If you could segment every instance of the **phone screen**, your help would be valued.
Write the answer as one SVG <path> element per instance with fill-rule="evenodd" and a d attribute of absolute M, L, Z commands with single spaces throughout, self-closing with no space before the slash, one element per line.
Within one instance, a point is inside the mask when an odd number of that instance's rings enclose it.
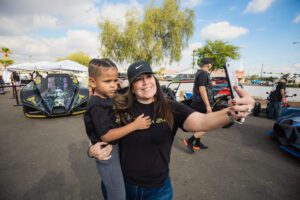
<path fill-rule="evenodd" d="M 233 88 L 234 85 L 237 85 L 237 83 L 234 71 L 232 70 L 234 69 L 230 69 L 230 66 L 225 64 L 224 63 L 224 68 L 225 72 L 228 85 L 228 87 L 230 91 L 230 95 L 232 99 L 236 96 L 235 91 Z"/>
<path fill-rule="evenodd" d="M 234 88 L 233 90 L 233 86 L 238 86 L 238 82 L 233 69 L 231 69 L 229 65 L 224 64 L 224 68 L 225 72 L 228 85 L 229 89 L 231 94 L 230 95 L 232 99 L 235 98 L 236 94 Z M 245 118 L 242 118 L 237 121 L 237 122 L 241 124 L 245 121 Z M 236 113 L 238 113 L 237 110 Z"/>

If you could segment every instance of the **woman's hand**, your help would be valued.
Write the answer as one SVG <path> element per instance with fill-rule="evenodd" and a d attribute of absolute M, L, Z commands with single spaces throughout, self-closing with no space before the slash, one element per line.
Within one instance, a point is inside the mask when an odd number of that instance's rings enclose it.
<path fill-rule="evenodd" d="M 99 142 L 93 145 L 89 148 L 89 155 L 94 157 L 95 159 L 100 160 L 107 160 L 111 158 L 112 145 L 109 144 L 105 142 Z M 101 145 L 107 145 L 107 146 L 102 148 Z"/>
<path fill-rule="evenodd" d="M 234 118 L 234 119 L 238 119 L 245 118 L 249 115 L 254 107 L 254 103 L 255 103 L 254 99 L 244 90 L 239 87 L 235 86 L 234 85 L 234 90 L 235 90 L 239 97 L 240 98 L 234 98 L 233 100 L 229 101 L 229 108 L 231 113 Z"/>

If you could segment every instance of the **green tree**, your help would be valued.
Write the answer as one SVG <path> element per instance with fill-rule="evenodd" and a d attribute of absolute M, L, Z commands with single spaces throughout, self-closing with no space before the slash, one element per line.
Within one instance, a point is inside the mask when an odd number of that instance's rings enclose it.
<path fill-rule="evenodd" d="M 260 76 L 255 74 L 251 76 L 250 79 L 251 80 L 255 80 L 260 79 Z"/>
<path fill-rule="evenodd" d="M 11 50 L 10 49 L 6 47 L 2 47 L 0 51 L 2 53 L 2 57 L 4 58 L 0 59 L 0 63 L 4 65 L 4 69 L 5 68 L 9 65 L 13 64 L 15 62 L 9 58 L 9 54 L 11 54 Z"/>
<path fill-rule="evenodd" d="M 99 26 L 102 31 L 100 35 L 101 47 L 101 52 L 103 56 L 108 57 L 119 62 L 128 61 L 130 62 L 138 60 L 144 60 L 149 63 L 160 63 L 164 57 L 168 58 L 169 62 L 181 60 L 181 52 L 183 48 L 187 46 L 190 38 L 193 34 L 194 28 L 194 11 L 189 9 L 182 11 L 180 9 L 179 0 L 164 0 L 162 7 L 153 7 L 153 0 L 145 10 L 145 14 L 142 20 L 138 19 L 134 10 L 127 13 L 126 18 L 126 26 L 122 29 L 116 24 L 107 20 L 99 24 Z"/>
<path fill-rule="evenodd" d="M 161 75 L 163 75 L 163 72 L 167 69 L 163 67 L 159 68 L 155 73 Z"/>
<path fill-rule="evenodd" d="M 57 61 L 67 60 L 71 60 L 78 63 L 83 65 L 88 66 L 88 64 L 91 59 L 89 56 L 81 51 L 79 52 L 77 52 L 69 54 L 67 57 L 63 58 L 58 58 Z"/>
<path fill-rule="evenodd" d="M 196 50 L 196 54 L 198 57 L 197 62 L 198 66 L 201 61 L 202 57 L 213 58 L 215 62 L 213 66 L 212 71 L 214 70 L 223 68 L 224 64 L 228 62 L 230 60 L 228 59 L 237 60 L 240 56 L 239 51 L 239 47 L 233 45 L 227 44 L 227 43 L 220 40 L 213 41 L 209 40 L 207 40 L 205 46 Z"/>

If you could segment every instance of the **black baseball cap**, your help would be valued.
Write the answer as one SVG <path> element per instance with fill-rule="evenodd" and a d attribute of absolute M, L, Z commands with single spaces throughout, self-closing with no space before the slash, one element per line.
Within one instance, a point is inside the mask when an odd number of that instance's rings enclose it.
<path fill-rule="evenodd" d="M 214 64 L 213 59 L 211 58 L 202 58 L 201 63 L 203 65 L 210 64 Z"/>
<path fill-rule="evenodd" d="M 153 74 L 153 73 L 152 69 L 150 65 L 144 61 L 139 61 L 130 65 L 127 71 L 127 75 L 128 77 L 129 83 L 132 83 L 139 75 L 147 73 L 149 74 Z"/>

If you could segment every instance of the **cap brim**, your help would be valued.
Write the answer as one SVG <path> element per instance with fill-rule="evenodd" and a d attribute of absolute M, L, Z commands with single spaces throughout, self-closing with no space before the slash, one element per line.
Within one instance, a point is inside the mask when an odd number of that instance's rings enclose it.
<path fill-rule="evenodd" d="M 151 71 L 145 71 L 138 73 L 129 80 L 130 83 L 134 82 L 136 78 L 142 74 L 153 74 L 153 72 Z"/>

